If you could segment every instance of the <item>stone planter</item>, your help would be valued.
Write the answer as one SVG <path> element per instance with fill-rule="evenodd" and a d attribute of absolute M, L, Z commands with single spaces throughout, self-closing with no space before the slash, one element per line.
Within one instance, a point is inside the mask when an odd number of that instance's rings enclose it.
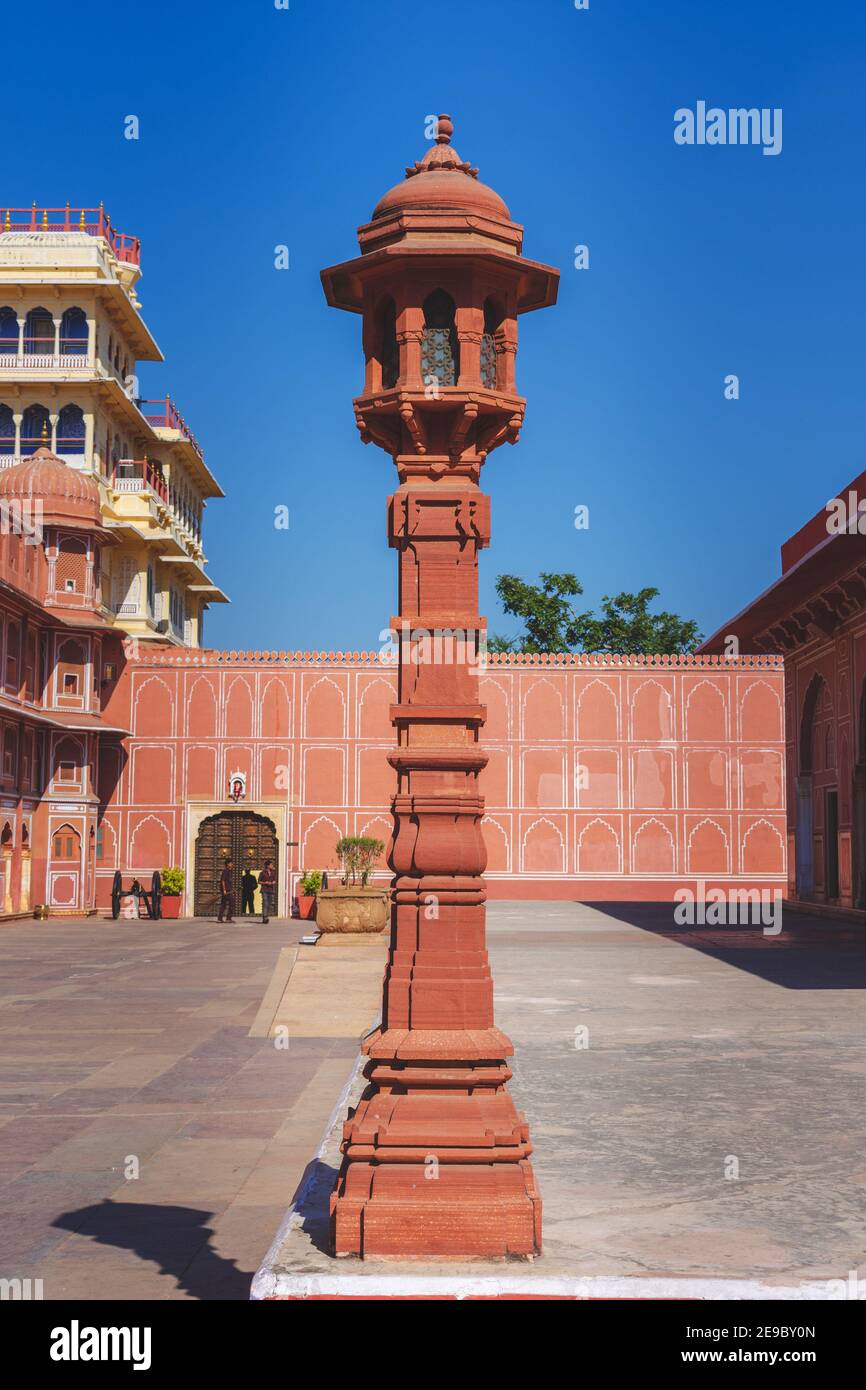
<path fill-rule="evenodd" d="M 178 920 L 180 916 L 181 895 L 177 894 L 165 895 L 161 896 L 160 905 L 160 912 L 161 918 L 168 920 Z"/>
<path fill-rule="evenodd" d="M 378 887 L 350 886 L 322 890 L 317 897 L 317 926 L 321 932 L 350 934 L 381 933 L 390 921 L 390 896 L 388 890 Z"/>

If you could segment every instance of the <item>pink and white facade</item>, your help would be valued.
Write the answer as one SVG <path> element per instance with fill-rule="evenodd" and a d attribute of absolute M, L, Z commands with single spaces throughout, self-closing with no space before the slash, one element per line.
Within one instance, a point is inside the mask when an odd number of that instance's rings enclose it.
<path fill-rule="evenodd" d="M 783 890 L 786 882 L 784 671 L 777 656 L 592 657 L 491 655 L 479 679 L 479 701 L 487 708 L 482 743 L 490 761 L 482 775 L 490 897 L 669 900 L 681 886 L 734 885 Z M 178 863 L 187 873 L 186 911 L 192 913 L 198 834 L 203 821 L 226 812 L 262 816 L 274 826 L 279 856 L 280 912 L 287 913 L 301 870 L 336 867 L 334 844 L 344 834 L 365 833 L 389 841 L 394 774 L 386 756 L 393 748 L 392 706 L 396 699 L 396 672 L 375 653 L 248 653 L 142 648 L 140 658 L 127 661 L 105 711 L 112 725 L 132 731 L 127 739 L 102 739 L 98 782 L 102 831 L 96 869 L 98 904 L 107 904 L 115 870 L 144 879 L 154 870 Z"/>

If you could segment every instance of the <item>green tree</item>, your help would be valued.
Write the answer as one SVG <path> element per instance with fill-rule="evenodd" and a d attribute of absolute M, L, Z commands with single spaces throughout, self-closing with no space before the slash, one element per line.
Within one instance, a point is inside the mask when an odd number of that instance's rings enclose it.
<path fill-rule="evenodd" d="M 488 646 L 490 651 L 531 653 L 573 651 L 620 654 L 674 654 L 694 651 L 703 639 L 696 622 L 666 611 L 651 613 L 648 607 L 659 595 L 659 589 L 647 587 L 634 594 L 623 592 L 615 596 L 602 596 L 600 616 L 591 612 L 577 613 L 567 600 L 584 592 L 575 575 L 542 573 L 540 586 L 529 584 L 512 575 L 500 575 L 496 583 L 496 590 L 506 612 L 523 619 L 524 632 L 515 638 L 491 637 Z"/>

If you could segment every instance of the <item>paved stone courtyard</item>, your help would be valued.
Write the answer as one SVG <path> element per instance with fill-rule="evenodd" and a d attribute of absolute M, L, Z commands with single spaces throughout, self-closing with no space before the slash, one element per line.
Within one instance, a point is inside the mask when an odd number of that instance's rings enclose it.
<path fill-rule="evenodd" d="M 582 1275 L 657 1274 L 752 1276 L 787 1282 L 864 1272 L 864 1133 L 866 929 L 791 913 L 779 938 L 734 929 L 673 930 L 669 908 L 497 902 L 489 910 L 491 956 L 497 985 L 497 1020 L 518 1045 L 513 1092 L 532 1125 L 536 1169 L 545 1203 L 546 1262 Z M 45 1298 L 244 1299 L 356 1059 L 358 995 L 344 1023 L 330 998 L 331 1021 L 318 1037 L 290 1037 L 288 1050 L 249 1034 L 282 949 L 297 941 L 304 924 L 218 926 L 204 922 L 120 924 L 94 919 L 81 922 L 15 923 L 0 929 L 0 1276 L 43 1278 Z"/>

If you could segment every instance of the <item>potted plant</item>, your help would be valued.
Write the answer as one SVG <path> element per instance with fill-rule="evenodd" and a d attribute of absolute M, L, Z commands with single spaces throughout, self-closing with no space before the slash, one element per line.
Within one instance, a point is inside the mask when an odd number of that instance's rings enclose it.
<path fill-rule="evenodd" d="M 314 919 L 316 915 L 317 895 L 321 892 L 323 879 L 323 871 L 315 870 L 303 873 L 298 885 L 297 898 L 299 917 L 305 920 Z"/>
<path fill-rule="evenodd" d="M 180 910 L 185 883 L 185 873 L 180 867 L 169 867 L 161 871 L 160 917 L 173 920 L 180 918 Z"/>
<path fill-rule="evenodd" d="M 339 887 L 322 891 L 319 895 L 317 905 L 317 924 L 321 932 L 332 932 L 349 934 L 382 932 L 388 923 L 390 915 L 390 903 L 387 889 L 370 885 L 369 880 L 377 860 L 384 850 L 384 843 L 372 837 L 362 836 L 349 836 L 341 839 L 335 848 L 341 865 L 341 883 Z"/>

